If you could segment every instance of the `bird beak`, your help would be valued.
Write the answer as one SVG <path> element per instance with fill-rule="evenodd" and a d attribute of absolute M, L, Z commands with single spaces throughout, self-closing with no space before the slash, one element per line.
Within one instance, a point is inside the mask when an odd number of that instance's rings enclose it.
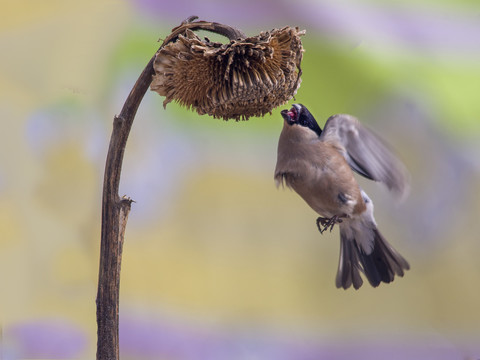
<path fill-rule="evenodd" d="M 297 122 L 299 116 L 299 112 L 297 108 L 294 104 L 290 110 L 286 110 L 286 109 L 281 111 L 281 114 L 285 121 L 290 125 L 295 124 L 293 123 Z"/>

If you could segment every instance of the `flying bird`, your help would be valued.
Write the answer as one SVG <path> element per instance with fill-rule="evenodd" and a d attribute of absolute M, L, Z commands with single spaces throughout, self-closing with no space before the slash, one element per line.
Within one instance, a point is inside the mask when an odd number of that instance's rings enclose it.
<path fill-rule="evenodd" d="M 302 197 L 305 201 L 319 216 L 316 221 L 320 234 L 338 224 L 340 234 L 340 254 L 336 282 L 336 287 L 346 289 L 352 286 L 357 289 L 363 285 L 362 272 L 373 287 L 377 287 L 381 282 L 391 283 L 396 275 L 402 277 L 410 267 L 408 262 L 390 245 L 378 229 L 373 212 L 373 202 L 357 183 L 353 171 L 369 179 L 380 182 L 399 197 L 403 197 L 408 191 L 409 180 L 407 171 L 383 140 L 361 124 L 354 116 L 343 114 L 332 115 L 326 122 L 323 131 L 306 106 L 294 103 L 292 109 L 280 111 L 285 123 L 279 138 L 275 176 L 276 185 L 284 184 L 291 188 Z"/>

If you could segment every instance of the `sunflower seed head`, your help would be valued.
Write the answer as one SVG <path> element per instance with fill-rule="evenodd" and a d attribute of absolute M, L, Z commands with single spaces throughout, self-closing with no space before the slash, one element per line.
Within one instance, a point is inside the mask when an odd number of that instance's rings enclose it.
<path fill-rule="evenodd" d="M 157 52 L 154 64 L 155 74 L 150 88 L 165 97 L 164 107 L 173 100 L 190 109 L 194 109 L 200 114 L 207 114 L 216 118 L 246 120 L 252 116 L 262 116 L 288 101 L 296 94 L 301 82 L 301 64 L 303 49 L 300 37 L 306 33 L 296 28 L 287 27 L 261 33 L 257 36 L 231 41 L 226 44 L 202 40 L 192 31 L 188 29 L 173 42 L 168 43 Z"/>

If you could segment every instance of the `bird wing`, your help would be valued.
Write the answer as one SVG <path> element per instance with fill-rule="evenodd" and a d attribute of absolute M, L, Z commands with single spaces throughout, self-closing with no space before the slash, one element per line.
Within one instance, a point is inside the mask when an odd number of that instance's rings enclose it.
<path fill-rule="evenodd" d="M 338 114 L 330 117 L 327 121 L 319 140 L 330 143 L 342 154 L 352 169 L 366 178 L 384 183 L 389 190 L 402 197 L 408 192 L 409 180 L 408 172 L 402 163 L 395 155 L 387 144 L 369 129 L 365 127 L 354 116 L 343 114 Z"/>

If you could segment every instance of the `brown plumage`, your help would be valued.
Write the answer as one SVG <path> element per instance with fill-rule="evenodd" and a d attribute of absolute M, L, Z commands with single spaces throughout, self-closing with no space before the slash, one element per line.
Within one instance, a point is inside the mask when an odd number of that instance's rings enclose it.
<path fill-rule="evenodd" d="M 409 270 L 409 264 L 385 239 L 378 230 L 373 214 L 373 204 L 369 197 L 359 186 L 353 174 L 353 170 L 370 179 L 385 183 L 387 187 L 398 195 L 403 196 L 408 190 L 408 176 L 405 169 L 381 139 L 360 124 L 356 118 L 348 115 L 336 115 L 329 118 L 323 131 L 308 110 L 302 105 L 294 104 L 290 111 L 283 110 L 284 126 L 279 140 L 277 162 L 275 173 L 277 184 L 284 183 L 298 193 L 320 216 L 317 220 L 317 225 L 321 233 L 339 223 L 341 243 L 339 264 L 336 281 L 337 287 L 358 289 L 363 283 L 360 273 L 363 272 L 372 286 L 377 287 L 381 282 L 390 283 L 396 275 L 403 276 L 405 270 Z"/>
<path fill-rule="evenodd" d="M 279 151 L 276 169 L 276 179 L 284 182 L 298 193 L 317 213 L 329 218 L 340 213 L 351 214 L 364 211 L 365 207 L 361 195 L 360 189 L 357 184 L 350 167 L 344 158 L 338 156 L 338 152 L 333 145 L 317 141 L 318 137 L 316 133 L 305 127 L 285 125 L 278 142 L 285 147 L 286 151 Z M 339 192 L 355 201 L 347 204 L 339 203 L 338 194 Z M 340 184 L 337 179 L 343 179 Z M 316 196 L 310 196 L 313 192 Z"/>
<path fill-rule="evenodd" d="M 246 120 L 251 116 L 263 116 L 274 108 L 287 102 L 295 95 L 301 81 L 301 64 L 303 49 L 300 38 L 304 33 L 297 28 L 286 27 L 262 33 L 258 36 L 234 40 L 224 44 L 200 39 L 193 31 L 186 29 L 184 33 L 179 35 L 176 41 L 168 43 L 158 51 L 154 64 L 155 74 L 150 88 L 165 97 L 164 106 L 173 100 L 188 108 L 193 108 L 200 114 L 208 114 L 216 118 Z"/>

